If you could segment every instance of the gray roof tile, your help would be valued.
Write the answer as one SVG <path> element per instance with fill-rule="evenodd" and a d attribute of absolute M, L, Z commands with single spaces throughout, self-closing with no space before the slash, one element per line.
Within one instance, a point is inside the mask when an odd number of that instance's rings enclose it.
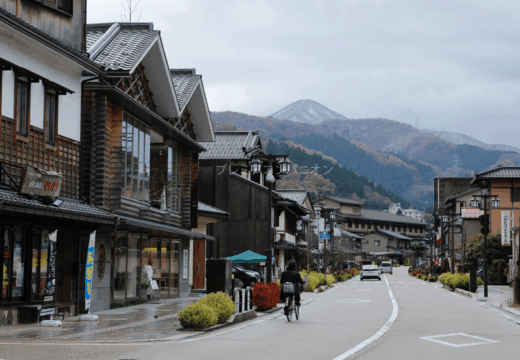
<path fill-rule="evenodd" d="M 8 206 L 14 208 L 19 208 L 21 213 L 25 209 L 27 209 L 46 212 L 46 216 L 72 219 L 76 216 L 88 217 L 95 219 L 115 221 L 116 216 L 90 205 L 72 201 L 65 201 L 58 207 L 51 205 L 45 205 L 37 200 L 31 200 L 15 192 L 7 190 L 0 189 L 0 209 L 3 206 Z"/>
<path fill-rule="evenodd" d="M 341 204 L 350 204 L 364 206 L 364 203 L 360 201 L 355 200 L 348 198 L 341 197 L 335 196 L 331 196 L 327 195 L 325 196 L 320 198 L 313 201 L 313 205 L 314 203 L 315 205 L 321 200 L 326 198 L 340 203 Z"/>
<path fill-rule="evenodd" d="M 484 179 L 503 178 L 520 178 L 520 167 L 500 167 L 498 168 L 497 168 L 482 172 L 475 175 L 476 178 Z"/>
<path fill-rule="evenodd" d="M 385 235 L 398 239 L 403 240 L 413 240 L 412 238 L 402 235 L 398 233 L 387 230 L 379 229 L 376 230 L 376 231 L 384 234 Z"/>
<path fill-rule="evenodd" d="M 258 132 L 244 131 L 225 131 L 221 132 L 215 132 L 215 142 L 210 143 L 206 142 L 201 144 L 208 150 L 200 154 L 199 160 L 248 160 L 248 156 L 242 149 L 243 147 L 250 148 L 261 144 Z"/>
<path fill-rule="evenodd" d="M 401 215 L 396 215 L 388 212 L 382 211 L 365 209 L 361 209 L 361 215 L 349 214 L 342 213 L 340 217 L 348 218 L 366 220 L 379 221 L 383 222 L 396 223 L 404 223 L 414 225 L 427 225 L 427 224 L 417 220 L 412 219 L 408 217 Z"/>
<path fill-rule="evenodd" d="M 179 103 L 179 106 L 182 112 L 188 101 L 202 77 L 200 75 L 196 75 L 194 69 L 181 70 L 171 69 L 170 71 Z"/>
<path fill-rule="evenodd" d="M 275 191 L 284 197 L 284 198 L 289 199 L 296 202 L 298 204 L 302 206 L 304 205 L 305 200 L 307 197 L 307 190 L 305 189 L 278 189 Z"/>
<path fill-rule="evenodd" d="M 93 58 L 95 62 L 103 66 L 108 70 L 116 70 L 129 71 L 134 68 L 150 46 L 159 36 L 159 32 L 150 29 L 149 24 L 139 24 L 141 23 L 129 24 L 121 24 L 121 25 L 114 37 L 106 44 L 101 52 Z M 108 29 L 112 24 L 106 24 L 104 26 L 97 24 L 87 25 L 87 51 L 89 51 L 96 42 Z"/>
<path fill-rule="evenodd" d="M 229 213 L 225 211 L 209 205 L 199 201 L 198 204 L 198 211 L 208 213 L 220 215 L 230 215 Z"/>

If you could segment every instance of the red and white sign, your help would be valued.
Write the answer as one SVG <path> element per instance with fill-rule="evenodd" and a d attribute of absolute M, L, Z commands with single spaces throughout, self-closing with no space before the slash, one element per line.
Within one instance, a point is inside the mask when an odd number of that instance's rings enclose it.
<path fill-rule="evenodd" d="M 62 175 L 55 172 L 42 170 L 28 164 L 26 164 L 21 183 L 19 193 L 24 194 L 40 196 L 45 196 L 53 198 L 57 198 L 59 195 L 63 178 Z"/>
<path fill-rule="evenodd" d="M 484 214 L 484 211 L 477 208 L 462 208 L 461 211 L 461 216 L 464 218 L 477 218 Z"/>

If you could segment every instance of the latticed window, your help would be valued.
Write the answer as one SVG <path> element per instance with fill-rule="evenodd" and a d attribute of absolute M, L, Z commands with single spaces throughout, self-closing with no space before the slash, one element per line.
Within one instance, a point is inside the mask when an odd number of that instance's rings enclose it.
<path fill-rule="evenodd" d="M 30 88 L 26 78 L 20 77 L 16 81 L 16 113 L 17 131 L 19 135 L 27 136 L 28 133 L 29 105 Z"/>
<path fill-rule="evenodd" d="M 136 119 L 125 113 L 124 120 L 122 126 L 122 180 L 123 196 L 148 203 L 150 199 L 150 137 L 148 128 L 143 125 Z"/>
<path fill-rule="evenodd" d="M 167 203 L 167 208 L 172 211 L 180 213 L 181 197 L 181 155 L 180 150 L 177 146 L 173 146 L 168 148 L 168 164 L 167 187 L 166 195 Z"/>

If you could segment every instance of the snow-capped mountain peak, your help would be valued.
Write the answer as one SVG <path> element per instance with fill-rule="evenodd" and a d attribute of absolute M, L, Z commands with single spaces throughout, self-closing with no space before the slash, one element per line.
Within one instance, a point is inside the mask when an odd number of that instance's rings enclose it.
<path fill-rule="evenodd" d="M 274 118 L 280 120 L 290 120 L 304 123 L 314 125 L 330 119 L 347 119 L 346 117 L 331 110 L 318 102 L 307 99 L 305 100 L 299 100 L 287 106 L 271 115 Z"/>

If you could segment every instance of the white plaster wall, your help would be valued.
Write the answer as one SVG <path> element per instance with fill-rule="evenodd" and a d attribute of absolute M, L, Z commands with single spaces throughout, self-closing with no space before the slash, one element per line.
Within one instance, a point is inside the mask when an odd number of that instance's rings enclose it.
<path fill-rule="evenodd" d="M 31 96 L 30 113 L 30 124 L 41 129 L 44 129 L 44 87 L 42 82 L 37 83 L 32 83 L 30 92 Z"/>
<path fill-rule="evenodd" d="M 2 78 L 2 115 L 9 118 L 13 119 L 14 117 L 14 71 L 3 71 Z"/>
<path fill-rule="evenodd" d="M 59 104 L 59 117 L 58 134 L 80 141 L 79 135 L 81 102 L 81 68 L 78 64 L 51 50 L 39 43 L 0 23 L 0 56 L 4 59 L 44 77 L 74 92 L 74 94 L 60 95 Z M 4 88 L 11 88 L 11 94 L 6 92 L 2 94 L 2 115 L 13 118 L 14 86 L 11 79 Z M 33 107 L 31 104 L 31 123 L 36 126 L 37 117 L 32 114 Z M 11 72 L 4 71 L 3 83 L 6 83 L 6 75 Z"/>

